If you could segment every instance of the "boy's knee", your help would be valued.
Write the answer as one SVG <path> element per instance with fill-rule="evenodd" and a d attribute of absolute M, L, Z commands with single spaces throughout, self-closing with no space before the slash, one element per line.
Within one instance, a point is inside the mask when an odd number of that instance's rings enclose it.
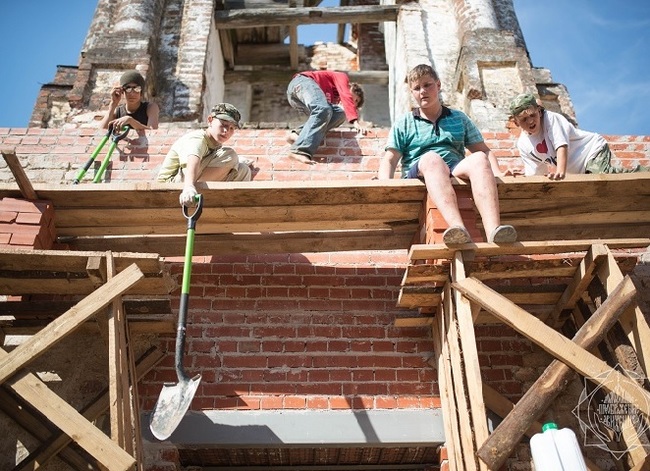
<path fill-rule="evenodd" d="M 227 181 L 251 181 L 252 177 L 252 174 L 250 166 L 240 161 L 236 166 L 231 169 L 227 176 Z"/>

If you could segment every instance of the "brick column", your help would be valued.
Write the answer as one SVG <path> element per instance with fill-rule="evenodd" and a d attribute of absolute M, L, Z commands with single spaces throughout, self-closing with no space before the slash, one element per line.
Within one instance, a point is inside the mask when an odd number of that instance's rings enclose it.
<path fill-rule="evenodd" d="M 54 222 L 54 208 L 50 201 L 32 201 L 10 198 L 5 198 L 0 201 L 0 247 L 43 249 L 49 249 L 53 247 L 56 236 Z"/>

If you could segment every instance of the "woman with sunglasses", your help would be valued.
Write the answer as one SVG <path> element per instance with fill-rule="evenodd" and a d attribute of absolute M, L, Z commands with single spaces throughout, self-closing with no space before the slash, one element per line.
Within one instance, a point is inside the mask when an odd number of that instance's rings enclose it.
<path fill-rule="evenodd" d="M 145 81 L 141 74 L 134 70 L 130 70 L 121 75 L 119 87 L 114 87 L 111 94 L 111 100 L 108 111 L 102 120 L 101 125 L 102 129 L 107 129 L 111 126 L 116 126 L 118 130 L 128 126 L 138 131 L 143 131 L 149 129 L 157 129 L 159 120 L 159 106 L 154 102 L 143 101 Z M 125 103 L 121 104 L 120 103 L 123 96 Z"/>

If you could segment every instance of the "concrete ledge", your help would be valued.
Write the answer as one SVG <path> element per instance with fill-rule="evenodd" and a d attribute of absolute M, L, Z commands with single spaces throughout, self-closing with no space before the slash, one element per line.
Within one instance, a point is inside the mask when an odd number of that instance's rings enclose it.
<path fill-rule="evenodd" d="M 169 440 L 179 447 L 265 447 L 269 446 L 296 447 L 324 446 L 331 447 L 352 447 L 359 446 L 414 447 L 435 446 L 445 442 L 443 422 L 441 409 L 427 409 L 403 410 L 373 410 L 361 411 L 339 410 L 316 411 L 304 410 L 242 411 L 218 411 L 188 412 Z M 150 442 L 157 442 L 149 430 L 149 414 L 143 414 L 143 438 Z"/>

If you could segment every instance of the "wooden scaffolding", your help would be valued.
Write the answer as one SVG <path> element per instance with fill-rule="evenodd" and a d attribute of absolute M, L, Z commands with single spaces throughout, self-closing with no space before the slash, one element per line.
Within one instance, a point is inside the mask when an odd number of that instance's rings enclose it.
<path fill-rule="evenodd" d="M 524 241 L 504 247 L 480 242 L 452 249 L 435 244 L 411 245 L 424 240 L 432 216 L 426 213 L 424 185 L 418 181 L 216 183 L 199 185 L 206 200 L 221 202 L 205 209 L 195 242 L 195 255 L 402 249 L 410 249 L 410 257 L 399 299 L 399 306 L 420 309 L 420 317 L 396 320 L 398 325 L 432 325 L 452 470 L 497 469 L 555 396 L 549 390 L 573 370 L 592 379 L 610 367 L 590 350 L 617 324 L 625 331 L 645 374 L 650 331 L 635 301 L 636 286 L 624 256 L 616 250 L 650 245 L 650 175 L 622 176 L 576 176 L 559 183 L 540 178 L 503 179 L 498 185 L 503 223 L 516 224 Z M 98 465 L 113 470 L 131 470 L 139 461 L 138 407 L 135 384 L 161 357 L 156 351 L 135 360 L 128 337 L 138 324 L 127 312 L 127 302 L 160 303 L 153 310 L 164 316 L 146 319 L 149 329 L 168 332 L 173 329 L 164 300 L 173 287 L 159 256 L 179 256 L 183 253 L 185 226 L 178 223 L 178 186 L 146 183 L 66 186 L 50 185 L 33 186 L 12 166 L 18 185 L 0 185 L 0 198 L 46 199 L 55 206 L 57 241 L 71 249 L 62 251 L 0 251 L 0 295 L 21 296 L 21 300 L 3 303 L 2 330 L 31 329 L 32 337 L 9 353 L 0 351 L 0 401 L 8 414 L 43 442 L 29 462 L 39 463 L 59 452 L 66 460 L 82 460 L 68 445 L 73 439 Z M 79 412 L 51 393 L 37 377 L 21 370 L 49 347 L 91 319 L 97 322 L 108 347 L 111 366 L 109 391 Z M 515 406 L 481 381 L 474 330 L 475 322 L 504 322 L 558 358 L 526 396 Z M 489 283 L 526 277 L 563 279 L 563 289 L 502 290 Z M 86 296 L 72 305 L 52 303 L 47 308 L 27 296 L 56 294 Z M 644 447 L 632 447 L 634 436 L 628 436 L 632 469 L 642 469 L 647 456 Z M 110 439 L 90 422 L 110 405 L 111 435 Z M 643 387 L 632 385 L 626 390 L 646 416 L 642 401 L 650 398 Z M 486 406 L 505 419 L 491 434 L 487 429 Z M 570 320 L 577 328 L 571 341 L 556 330 Z M 596 279 L 604 287 L 603 304 L 590 292 Z M 44 415 L 53 428 L 42 423 L 36 411 Z M 456 181 L 461 192 L 468 186 Z"/>
<path fill-rule="evenodd" d="M 576 372 L 605 391 L 623 395 L 647 418 L 650 414 L 650 394 L 644 384 L 631 380 L 616 369 L 617 364 L 646 378 L 650 351 L 650 328 L 635 296 L 644 284 L 632 273 L 624 276 L 621 266 L 629 272 L 637 257 L 618 252 L 619 262 L 613 251 L 622 248 L 647 247 L 650 239 L 615 239 L 587 241 L 532 242 L 500 247 L 490 244 L 470 244 L 452 250 L 445 246 L 413 245 L 410 254 L 411 263 L 404 276 L 399 303 L 403 307 L 419 307 L 422 315 L 415 318 L 397 319 L 397 326 L 431 325 L 436 349 L 436 358 L 445 422 L 450 470 L 499 470 L 523 437 L 541 431 L 541 424 L 536 422 L 550 406 Z M 474 324 L 503 322 L 556 358 L 515 405 L 481 380 Z M 623 440 L 629 469 L 647 469 L 649 450 L 645 422 L 624 428 Z M 634 354 L 623 354 L 611 342 L 608 354 L 599 353 L 597 348 L 614 328 L 622 331 Z M 489 434 L 486 408 L 504 419 Z M 529 278 L 544 279 L 545 284 L 522 284 L 515 281 Z M 590 470 L 600 469 L 593 463 L 587 462 Z"/>

